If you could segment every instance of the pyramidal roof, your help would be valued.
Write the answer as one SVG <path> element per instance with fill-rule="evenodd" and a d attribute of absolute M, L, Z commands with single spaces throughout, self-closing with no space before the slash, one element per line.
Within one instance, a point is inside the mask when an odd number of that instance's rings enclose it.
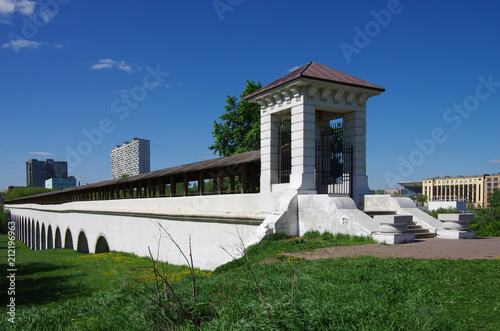
<path fill-rule="evenodd" d="M 326 66 L 315 62 L 311 62 L 300 67 L 286 75 L 280 78 L 258 90 L 244 97 L 244 99 L 248 99 L 268 91 L 279 86 L 300 78 L 310 78 L 330 82 L 338 83 L 351 86 L 357 86 L 377 90 L 382 92 L 386 90 L 381 87 L 363 80 Z"/>

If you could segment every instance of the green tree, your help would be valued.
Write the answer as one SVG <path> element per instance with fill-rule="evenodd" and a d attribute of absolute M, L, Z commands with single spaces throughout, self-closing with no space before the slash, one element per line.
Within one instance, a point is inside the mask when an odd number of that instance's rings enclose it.
<path fill-rule="evenodd" d="M 58 189 L 48 189 L 41 187 L 29 186 L 31 187 L 16 187 L 6 193 L 4 202 L 5 201 L 6 201 L 14 199 L 38 194 L 45 193 L 57 190 Z"/>
<path fill-rule="evenodd" d="M 419 194 L 415 197 L 415 201 L 423 204 L 424 203 L 428 201 L 428 196 L 424 194 Z"/>
<path fill-rule="evenodd" d="M 214 121 L 214 127 L 212 134 L 215 139 L 215 143 L 208 148 L 214 152 L 214 154 L 218 152 L 220 156 L 227 156 L 260 149 L 260 105 L 247 102 L 243 97 L 261 88 L 260 82 L 255 83 L 247 80 L 247 84 L 241 95 L 239 100 L 234 96 L 227 95 L 225 111 L 220 117 L 220 122 Z"/>
<path fill-rule="evenodd" d="M 9 232 L 8 231 L 8 223 L 10 219 L 10 212 L 7 210 L 5 210 L 3 204 L 0 203 L 0 232 L 5 233 Z"/>
<path fill-rule="evenodd" d="M 488 193 L 488 200 L 489 206 L 493 209 L 500 207 L 500 189 L 493 189 L 492 192 Z"/>

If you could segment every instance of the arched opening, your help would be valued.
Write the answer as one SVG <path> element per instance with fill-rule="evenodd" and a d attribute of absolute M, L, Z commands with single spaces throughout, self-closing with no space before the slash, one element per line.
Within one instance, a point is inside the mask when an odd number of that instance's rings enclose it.
<path fill-rule="evenodd" d="M 50 225 L 49 224 L 47 231 L 47 249 L 53 249 L 53 242 L 52 229 Z"/>
<path fill-rule="evenodd" d="M 109 252 L 110 250 L 108 244 L 106 240 L 103 236 L 100 236 L 97 241 L 95 251 L 96 254 Z"/>
<path fill-rule="evenodd" d="M 24 222 L 22 217 L 20 217 L 20 226 L 21 236 L 20 241 L 23 242 L 24 242 Z"/>
<path fill-rule="evenodd" d="M 41 233 L 41 249 L 44 250 L 46 249 L 46 235 L 45 226 L 46 225 L 42 224 Z"/>
<path fill-rule="evenodd" d="M 64 248 L 74 249 L 73 248 L 73 242 L 71 234 L 71 231 L 68 229 L 67 228 L 65 235 L 65 241 Z"/>
<path fill-rule="evenodd" d="M 81 231 L 78 237 L 77 247 L 77 251 L 83 253 L 89 253 L 88 242 L 85 233 L 82 231 Z"/>
<path fill-rule="evenodd" d="M 55 247 L 56 249 L 61 248 L 62 248 L 62 244 L 61 237 L 60 229 L 58 228 L 56 228 L 55 239 Z"/>
<path fill-rule="evenodd" d="M 40 228 L 39 223 L 37 220 L 36 227 L 35 244 L 34 246 L 35 250 L 40 250 Z"/>
<path fill-rule="evenodd" d="M 31 240 L 30 245 L 31 249 L 35 249 L 35 223 L 33 219 L 31 222 L 31 231 L 30 236 Z"/>
<path fill-rule="evenodd" d="M 28 246 L 30 246 L 30 230 L 31 232 L 30 227 L 30 223 L 31 225 L 29 218 L 25 220 L 26 226 L 26 235 L 25 244 Z"/>
<path fill-rule="evenodd" d="M 27 241 L 27 227 L 25 218 L 23 216 L 22 220 L 23 226 L 23 239 L 22 241 L 25 245 Z"/>

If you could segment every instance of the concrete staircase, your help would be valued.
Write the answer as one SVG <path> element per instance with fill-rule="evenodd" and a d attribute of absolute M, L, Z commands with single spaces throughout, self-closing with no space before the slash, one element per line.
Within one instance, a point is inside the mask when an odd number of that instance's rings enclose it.
<path fill-rule="evenodd" d="M 429 229 L 425 229 L 420 225 L 418 225 L 414 222 L 412 222 L 408 224 L 408 232 L 416 234 L 415 235 L 415 239 L 434 238 L 436 237 L 436 234 L 429 231 Z"/>
<path fill-rule="evenodd" d="M 434 238 L 436 237 L 436 234 L 431 232 L 427 229 L 423 228 L 423 227 L 412 220 L 413 221 L 407 222 L 406 221 L 407 229 L 404 231 L 408 233 L 412 233 L 415 235 L 415 239 Z M 365 211 L 363 212 L 376 220 L 384 216 L 397 216 L 396 212 L 390 211 Z"/>

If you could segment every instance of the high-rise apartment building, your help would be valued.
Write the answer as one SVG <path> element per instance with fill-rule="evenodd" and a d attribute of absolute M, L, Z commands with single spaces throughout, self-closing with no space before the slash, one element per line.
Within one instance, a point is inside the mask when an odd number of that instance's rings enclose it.
<path fill-rule="evenodd" d="M 124 175 L 135 175 L 150 172 L 150 141 L 145 139 L 133 138 L 132 142 L 125 142 L 121 145 L 116 146 L 111 152 L 111 171 L 112 179 L 119 178 Z"/>
<path fill-rule="evenodd" d="M 45 187 L 45 180 L 52 178 L 68 178 L 68 169 L 66 161 L 55 161 L 52 159 L 48 159 L 45 161 L 39 161 L 36 159 L 30 159 L 26 164 L 26 182 L 27 186 Z"/>

